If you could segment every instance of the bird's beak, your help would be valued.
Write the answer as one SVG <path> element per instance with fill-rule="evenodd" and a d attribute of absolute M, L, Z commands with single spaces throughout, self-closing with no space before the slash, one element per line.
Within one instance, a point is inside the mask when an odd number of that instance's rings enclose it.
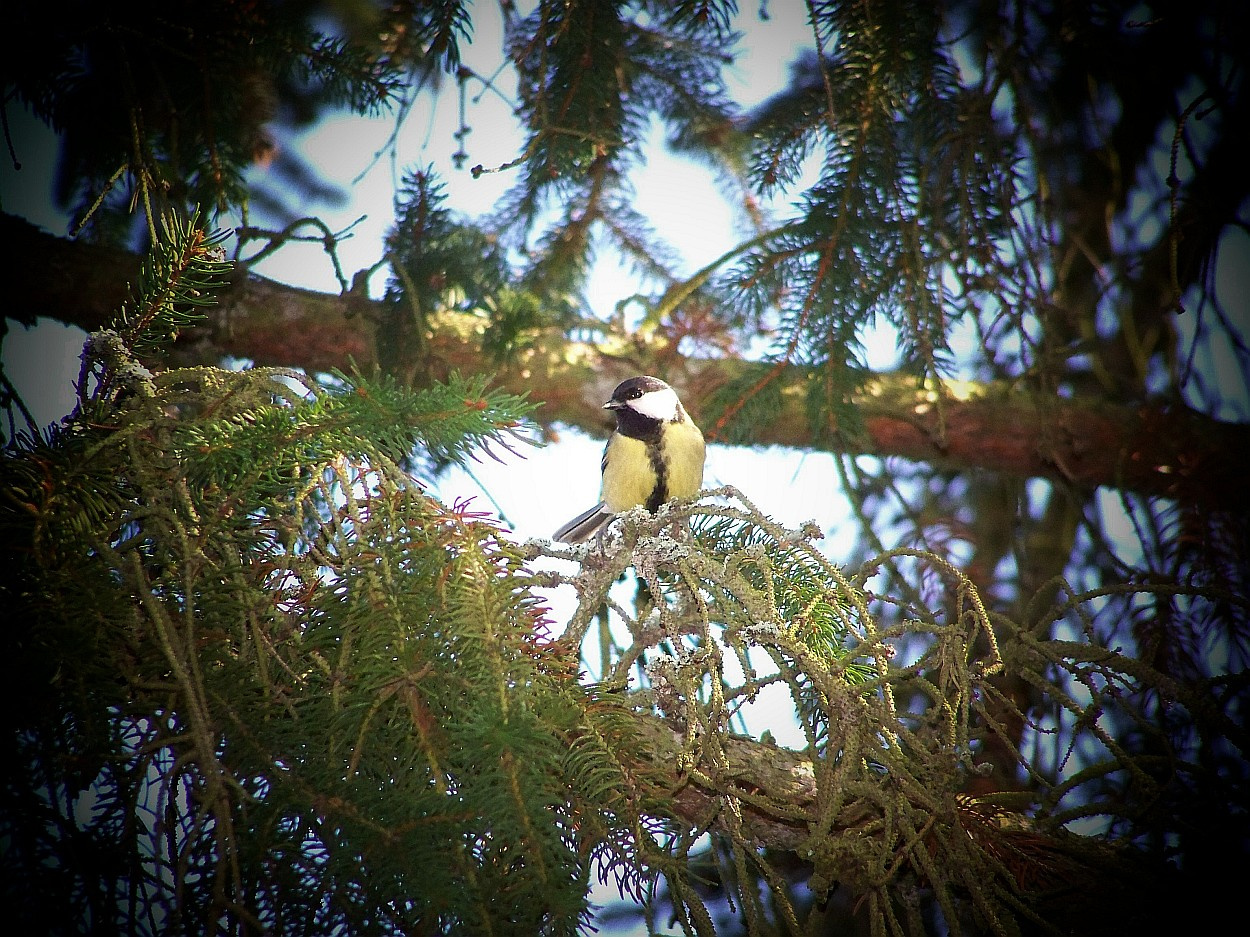
<path fill-rule="evenodd" d="M 611 399 L 601 406 L 604 409 L 620 409 L 623 405 L 622 403 L 613 399 Z"/>

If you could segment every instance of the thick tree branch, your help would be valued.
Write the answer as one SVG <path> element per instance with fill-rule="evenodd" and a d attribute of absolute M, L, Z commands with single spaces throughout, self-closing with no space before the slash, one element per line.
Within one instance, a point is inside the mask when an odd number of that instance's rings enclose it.
<path fill-rule="evenodd" d="M 864 417 L 865 433 L 849 439 L 826 426 L 825 433 L 847 451 L 904 458 L 959 468 L 979 468 L 1026 477 L 1042 477 L 1086 488 L 1108 486 L 1215 508 L 1245 510 L 1250 496 L 1239 461 L 1250 448 L 1250 425 L 1224 423 L 1179 406 L 1147 405 L 1134 407 L 1037 395 L 993 385 L 948 384 L 938 389 L 917 388 L 913 377 L 884 375 L 856 401 Z M 359 296 L 334 296 L 293 288 L 252 276 L 241 276 L 208 325 L 187 334 L 174 346 L 176 363 L 212 364 L 227 356 L 317 371 L 375 365 L 377 305 Z M 548 334 L 502 365 L 484 360 L 471 328 L 450 321 L 428 344 L 430 374 L 496 368 L 500 385 L 544 402 L 541 419 L 599 431 L 607 428 L 600 405 L 616 382 L 640 370 L 657 369 L 680 388 L 696 417 L 702 416 L 701 403 L 746 363 L 685 359 L 639 346 L 611 353 Z M 10 267 L 6 316 L 31 325 L 40 315 L 91 330 L 110 320 L 138 272 L 139 258 L 125 252 L 55 238 L 12 216 L 0 215 Z M 807 447 L 813 443 L 797 372 L 782 393 L 783 409 L 773 420 L 756 428 L 755 443 Z"/>

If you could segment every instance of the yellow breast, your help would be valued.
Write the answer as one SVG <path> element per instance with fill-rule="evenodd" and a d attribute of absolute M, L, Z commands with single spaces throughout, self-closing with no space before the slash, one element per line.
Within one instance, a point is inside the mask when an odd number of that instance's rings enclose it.
<path fill-rule="evenodd" d="M 625 512 L 648 501 L 658 481 L 648 445 L 641 440 L 617 434 L 610 441 L 605 457 L 601 498 L 609 510 L 615 513 Z M 659 446 L 662 457 L 668 499 L 690 497 L 701 488 L 705 449 L 702 434 L 692 422 L 664 424 Z"/>
<path fill-rule="evenodd" d="M 684 498 L 692 496 L 701 488 L 705 456 L 705 443 L 701 432 L 693 422 L 682 422 L 664 426 L 664 451 L 667 456 L 666 460 L 668 491 L 669 498 Z"/>
<path fill-rule="evenodd" d="M 648 454 L 646 444 L 639 440 L 617 434 L 611 438 L 605 457 L 601 499 L 609 510 L 615 513 L 625 512 L 645 502 L 653 490 L 657 479 Z"/>

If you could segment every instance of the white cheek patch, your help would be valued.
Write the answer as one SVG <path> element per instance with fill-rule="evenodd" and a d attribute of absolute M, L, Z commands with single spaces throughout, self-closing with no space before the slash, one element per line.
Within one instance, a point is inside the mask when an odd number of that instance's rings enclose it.
<path fill-rule="evenodd" d="M 673 420 L 680 402 L 673 389 L 666 388 L 660 390 L 650 391 L 635 400 L 629 401 L 628 406 L 642 415 L 665 422 Z"/>

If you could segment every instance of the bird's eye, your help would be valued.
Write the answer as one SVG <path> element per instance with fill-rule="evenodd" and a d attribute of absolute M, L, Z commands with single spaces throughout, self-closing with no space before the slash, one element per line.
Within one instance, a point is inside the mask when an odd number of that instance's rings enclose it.
<path fill-rule="evenodd" d="M 639 399 L 642 395 L 642 391 L 638 389 L 635 389 L 630 391 L 628 395 L 629 399 Z"/>

